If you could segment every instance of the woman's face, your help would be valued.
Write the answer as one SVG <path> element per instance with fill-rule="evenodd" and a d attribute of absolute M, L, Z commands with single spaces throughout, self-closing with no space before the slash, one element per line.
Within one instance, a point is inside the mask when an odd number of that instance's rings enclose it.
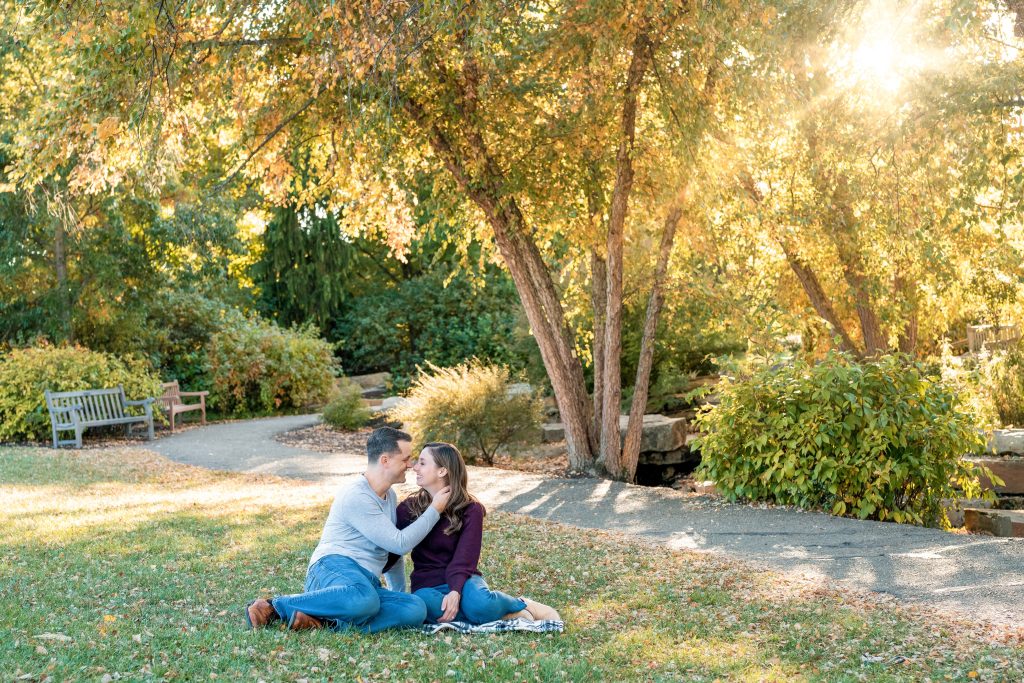
<path fill-rule="evenodd" d="M 423 449 L 413 467 L 416 477 L 416 484 L 423 488 L 441 488 L 446 484 L 445 477 L 448 471 L 438 466 L 432 454 L 428 449 Z"/>

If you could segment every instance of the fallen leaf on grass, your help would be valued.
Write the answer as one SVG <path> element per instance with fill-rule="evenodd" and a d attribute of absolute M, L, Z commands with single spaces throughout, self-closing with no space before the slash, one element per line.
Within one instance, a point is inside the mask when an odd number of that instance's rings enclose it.
<path fill-rule="evenodd" d="M 50 633 L 48 632 L 35 635 L 34 638 L 41 640 L 45 640 L 61 642 L 72 642 L 73 638 L 61 633 Z"/>

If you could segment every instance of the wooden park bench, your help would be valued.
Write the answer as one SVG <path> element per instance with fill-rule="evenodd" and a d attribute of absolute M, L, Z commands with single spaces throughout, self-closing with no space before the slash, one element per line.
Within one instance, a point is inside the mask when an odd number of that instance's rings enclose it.
<path fill-rule="evenodd" d="M 45 399 L 50 415 L 54 449 L 64 445 L 74 445 L 77 449 L 82 447 L 82 434 L 86 428 L 96 426 L 125 425 L 128 433 L 132 424 L 142 423 L 148 426 L 148 437 L 151 441 L 154 437 L 152 407 L 155 398 L 147 398 L 137 401 L 127 400 L 122 385 L 114 388 L 64 392 L 45 391 Z M 144 415 L 129 415 L 126 409 L 130 407 L 143 407 Z M 61 431 L 73 431 L 76 438 L 63 440 L 58 438 Z"/>
<path fill-rule="evenodd" d="M 171 432 L 175 427 L 175 416 L 178 414 L 197 410 L 201 411 L 202 424 L 206 425 L 205 404 L 205 398 L 210 392 L 206 391 L 194 392 L 180 392 L 179 382 L 175 380 L 171 382 L 162 383 L 163 394 L 158 400 L 163 404 L 163 409 L 169 417 Z M 183 403 L 181 397 L 199 397 L 199 403 Z"/>

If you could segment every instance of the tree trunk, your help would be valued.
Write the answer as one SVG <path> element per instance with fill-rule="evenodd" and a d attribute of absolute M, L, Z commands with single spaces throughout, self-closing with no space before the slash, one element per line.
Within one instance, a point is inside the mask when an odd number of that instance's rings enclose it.
<path fill-rule="evenodd" d="M 622 466 L 625 480 L 631 482 L 635 480 L 642 435 L 642 426 L 649 389 L 649 381 L 653 363 L 654 347 L 659 316 L 663 300 L 662 288 L 674 242 L 676 232 L 682 213 L 682 208 L 678 205 L 672 207 L 667 215 L 660 245 L 656 269 L 648 304 L 643 331 L 636 379 L 622 455 Z"/>
<path fill-rule="evenodd" d="M 494 232 L 497 245 L 510 272 L 540 350 L 547 373 L 552 385 L 565 430 L 570 471 L 587 473 L 593 464 L 589 403 L 581 364 L 573 352 L 572 342 L 556 290 L 538 249 L 527 233 L 524 219 L 515 199 L 501 191 L 504 185 L 497 165 L 487 151 L 479 134 L 467 133 L 475 165 L 483 162 L 479 177 L 472 177 L 462 156 L 446 133 L 433 123 L 418 102 L 406 97 L 402 105 L 414 122 L 427 134 L 432 148 L 463 191 L 482 210 Z"/>
<path fill-rule="evenodd" d="M 788 263 L 796 276 L 817 314 L 831 326 L 834 334 L 838 336 L 840 349 L 846 351 L 859 357 L 863 355 L 852 340 L 838 316 L 814 271 L 796 255 L 792 251 L 784 241 L 779 240 Z"/>
<path fill-rule="evenodd" d="M 607 289 L 605 327 L 602 417 L 598 463 L 614 478 L 622 479 L 626 475 L 622 465 L 619 421 L 621 397 L 621 336 L 623 293 L 623 254 L 624 228 L 634 173 L 632 161 L 638 99 L 641 83 L 650 63 L 653 47 L 645 30 L 640 30 L 634 42 L 623 98 L 620 140 L 616 160 L 617 174 L 610 205 L 606 252 L 607 262 Z"/>
<path fill-rule="evenodd" d="M 590 407 L 581 363 L 573 352 L 573 348 L 552 281 L 535 243 L 523 234 L 522 217 L 514 200 L 508 199 L 507 203 L 517 220 L 494 219 L 490 221 L 500 250 L 509 268 L 541 351 L 549 379 L 551 380 L 566 436 L 570 470 L 574 472 L 588 472 L 592 466 L 593 458 L 590 423 Z M 550 304 L 552 297 L 557 305 L 553 308 Z"/>
<path fill-rule="evenodd" d="M 593 381 L 592 414 L 591 431 L 594 454 L 599 452 L 600 435 L 604 392 L 604 351 L 606 295 L 607 265 L 597 246 L 602 232 L 602 212 L 603 202 L 600 175 L 597 165 L 593 160 L 588 160 L 589 175 L 586 196 L 590 228 L 593 241 L 590 251 L 591 300 L 593 327 L 592 359 Z"/>
<path fill-rule="evenodd" d="M 903 302 L 906 308 L 906 316 L 898 340 L 898 350 L 912 357 L 916 357 L 918 338 L 918 302 L 916 288 L 901 275 L 897 275 L 894 279 L 894 290 Z"/>
<path fill-rule="evenodd" d="M 823 220 L 837 252 L 861 328 L 864 345 L 864 356 L 871 357 L 888 351 L 888 342 L 881 328 L 880 321 L 873 307 L 870 284 L 866 275 L 857 240 L 857 220 L 853 210 L 846 176 L 840 170 L 831 170 L 821 166 L 812 173 L 812 181 L 818 193 L 833 210 L 825 210 Z M 805 137 L 811 158 L 818 158 L 816 128 L 812 121 L 806 121 L 800 127 Z"/>
<path fill-rule="evenodd" d="M 842 266 L 844 278 L 849 285 L 861 328 L 864 344 L 864 353 L 866 357 L 876 356 L 889 350 L 888 341 L 882 331 L 880 321 L 873 307 L 870 284 L 866 275 L 856 236 L 856 218 L 849 200 L 846 176 L 840 175 L 837 180 L 835 190 L 832 195 L 832 201 L 839 211 L 838 229 L 831 232 Z"/>
<path fill-rule="evenodd" d="M 591 248 L 591 297 L 593 312 L 593 370 L 594 380 L 593 403 L 593 432 L 596 438 L 600 431 L 602 423 L 602 414 L 604 395 L 604 365 L 605 353 L 604 349 L 606 300 L 607 266 L 605 261 L 598 253 L 597 248 Z"/>
<path fill-rule="evenodd" d="M 830 325 L 840 341 L 840 348 L 859 357 L 863 356 L 849 335 L 843 323 L 835 311 L 815 272 L 792 249 L 785 237 L 775 232 L 774 236 L 783 251 L 788 263 L 796 276 L 817 314 Z M 765 199 L 749 171 L 744 171 L 740 176 L 740 184 L 751 199 L 758 205 Z"/>
<path fill-rule="evenodd" d="M 54 226 L 54 262 L 60 312 L 60 321 L 66 342 L 75 343 L 72 319 L 72 307 L 71 294 L 68 282 L 67 269 L 66 236 L 66 230 L 63 220 L 58 216 L 50 216 Z"/>

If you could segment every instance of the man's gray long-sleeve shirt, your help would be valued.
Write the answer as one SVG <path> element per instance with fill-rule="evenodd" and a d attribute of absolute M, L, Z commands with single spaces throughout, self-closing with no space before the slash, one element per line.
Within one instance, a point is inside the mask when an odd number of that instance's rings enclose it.
<path fill-rule="evenodd" d="M 431 506 L 411 525 L 400 530 L 396 526 L 397 494 L 389 487 L 385 499 L 378 496 L 363 475 L 355 483 L 339 491 L 332 505 L 319 542 L 310 559 L 310 565 L 327 555 L 336 554 L 349 557 L 375 576 L 380 576 L 386 563 L 389 551 L 403 557 L 427 535 L 440 518 L 439 513 Z M 400 559 L 387 573 L 388 586 L 393 590 L 405 590 L 404 559 Z"/>

